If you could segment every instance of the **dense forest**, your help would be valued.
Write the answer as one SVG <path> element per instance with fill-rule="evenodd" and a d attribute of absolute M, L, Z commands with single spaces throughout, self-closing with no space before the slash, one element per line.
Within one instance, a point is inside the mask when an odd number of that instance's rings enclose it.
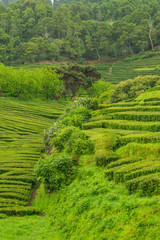
<path fill-rule="evenodd" d="M 52 3 L 51 1 L 39 0 L 35 1 L 31 0 L 21 0 L 15 1 L 5 0 L 1 0 L 0 11 L 0 62 L 7 64 L 30 62 L 35 62 L 47 60 L 65 61 L 69 60 L 82 62 L 87 59 L 91 59 L 106 60 L 112 58 L 117 58 L 144 52 L 149 50 L 157 51 L 160 44 L 160 0 L 89 0 L 83 0 L 79 1 L 75 0 L 56 0 Z"/>

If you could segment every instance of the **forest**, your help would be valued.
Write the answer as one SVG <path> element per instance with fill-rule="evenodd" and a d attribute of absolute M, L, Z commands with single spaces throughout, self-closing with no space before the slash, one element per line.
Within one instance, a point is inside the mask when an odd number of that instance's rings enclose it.
<path fill-rule="evenodd" d="M 1 0 L 0 9 L 0 62 L 7 64 L 46 61 L 46 60 L 63 62 L 68 60 L 82 63 L 86 60 L 107 60 L 115 58 L 122 58 L 136 54 L 141 54 L 145 51 L 159 51 L 160 39 L 160 0 L 97 0 L 91 1 L 85 0 L 81 1 L 73 0 L 55 0 L 53 3 L 49 0 L 39 0 L 35 1 L 31 0 L 21 0 L 15 1 L 5 0 Z"/>

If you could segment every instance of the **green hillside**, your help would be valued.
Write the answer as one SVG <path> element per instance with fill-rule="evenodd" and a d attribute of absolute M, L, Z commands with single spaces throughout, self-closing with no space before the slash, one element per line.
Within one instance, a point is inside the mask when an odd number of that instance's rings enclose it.
<path fill-rule="evenodd" d="M 142 76 L 149 75 L 159 75 L 160 73 L 160 57 L 154 57 L 150 58 L 132 61 L 127 62 L 123 61 L 116 62 L 112 64 L 100 64 L 96 65 L 96 67 L 100 72 L 102 76 L 103 79 L 110 82 L 114 84 L 117 84 L 122 81 L 135 78 L 136 77 L 142 75 Z"/>
<path fill-rule="evenodd" d="M 36 209 L 27 206 L 31 196 L 33 188 L 35 185 L 35 178 L 33 175 L 33 168 L 40 156 L 43 146 L 43 134 L 44 130 L 53 124 L 53 120 L 57 119 L 62 112 L 64 107 L 64 105 L 53 102 L 24 101 L 12 100 L 1 98 L 0 101 L 0 110 L 1 108 L 0 117 L 0 214 L 4 213 L 8 215 L 18 214 L 22 215 L 36 213 Z"/>
<path fill-rule="evenodd" d="M 137 102 L 128 104 L 123 103 L 109 105 L 100 111 L 98 109 L 98 114 L 102 114 L 97 117 L 93 118 L 92 122 L 87 123 L 83 125 L 83 129 L 85 129 L 85 133 L 93 137 L 97 132 L 101 131 L 101 134 L 107 133 L 112 134 L 117 134 L 118 140 L 114 150 L 118 157 L 118 160 L 110 159 L 107 165 L 106 176 L 109 180 L 113 180 L 117 183 L 124 183 L 129 191 L 131 193 L 136 191 L 140 191 L 144 195 L 160 194 L 160 164 L 159 160 L 160 148 L 160 126 L 159 122 L 160 118 L 160 109 L 156 102 L 152 102 L 149 102 L 149 106 L 147 106 L 147 102 L 139 104 Z"/>
<path fill-rule="evenodd" d="M 7 100 L 1 99 L 2 119 L 5 118 L 1 125 L 5 130 L 1 138 L 2 143 L 1 147 L 3 155 L 1 159 L 5 160 L 6 168 L 9 166 L 13 168 L 6 177 L 5 189 L 8 188 L 10 193 L 11 198 L 3 197 L 4 201 L 1 207 L 2 211 L 7 214 L 12 213 L 25 214 L 42 213 L 36 217 L 36 215 L 20 217 L 8 217 L 3 214 L 0 215 L 0 229 L 2 240 L 40 240 L 44 239 L 49 240 L 53 239 L 58 240 L 107 240 L 120 240 L 141 239 L 148 240 L 152 239 L 159 240 L 160 228 L 159 214 L 160 192 L 160 173 L 159 152 L 160 146 L 159 142 L 160 136 L 159 113 L 159 101 L 120 103 L 107 105 L 102 103 L 99 110 L 92 112 L 93 116 L 88 123 L 83 124 L 83 129 L 83 133 L 87 134 L 94 144 L 95 148 L 92 154 L 86 153 L 79 156 L 75 176 L 72 180 L 69 185 L 63 185 L 60 190 L 48 194 L 42 183 L 38 191 L 31 208 L 25 206 L 31 194 L 31 190 L 23 191 L 23 200 L 19 189 L 31 189 L 31 182 L 25 182 L 32 177 L 33 166 L 40 154 L 42 135 L 43 128 L 52 125 L 53 121 L 62 111 L 64 105 L 53 103 L 24 102 Z M 67 152 L 71 147 L 75 147 L 75 153 L 79 147 L 83 146 L 83 153 L 86 145 L 73 134 L 72 138 L 69 144 L 65 141 L 69 135 L 65 134 L 65 139 L 61 140 L 63 133 L 67 133 L 59 123 L 52 130 L 62 127 L 62 132 L 59 136 L 61 130 L 55 132 L 52 145 L 57 137 L 56 144 L 60 144 L 62 152 L 65 146 Z M 85 119 L 91 117 L 89 110 L 83 108 L 77 109 L 73 109 L 69 112 L 67 111 L 60 121 L 64 124 L 69 124 L 68 129 L 73 128 L 69 125 L 79 124 L 79 120 L 83 120 L 80 114 L 85 114 Z M 17 164 L 23 172 L 24 177 L 17 172 Z M 12 129 L 9 121 L 10 113 L 12 113 Z M 13 196 L 13 185 L 14 191 L 19 200 Z M 12 199 L 12 205 L 7 200 Z M 9 204 L 7 209 L 3 204 Z M 19 203 L 25 203 L 22 208 Z M 24 171 L 24 166 L 29 172 Z M 77 132 L 75 126 L 73 132 Z M 3 183 L 1 178 L 1 184 L 3 189 Z M 82 133 L 78 136 L 84 136 Z M 81 132 L 80 128 L 77 133 Z M 85 143 L 89 144 L 89 140 Z M 54 155 L 54 147 L 52 150 Z M 4 172 L 0 175 L 4 176 Z M 15 171 L 14 175 L 11 172 Z M 7 109 L 10 110 L 8 114 Z"/>

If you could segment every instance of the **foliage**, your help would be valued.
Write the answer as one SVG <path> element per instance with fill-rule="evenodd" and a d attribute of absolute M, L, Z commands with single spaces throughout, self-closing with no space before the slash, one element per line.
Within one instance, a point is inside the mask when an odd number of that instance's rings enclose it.
<path fill-rule="evenodd" d="M 53 126 L 52 128 L 45 132 L 45 137 L 44 142 L 46 151 L 51 154 L 50 156 L 40 160 L 35 169 L 36 176 L 40 179 L 44 180 L 46 190 L 51 191 L 57 190 L 61 188 L 64 184 L 68 183 L 68 180 L 71 180 L 70 176 L 73 175 L 73 164 L 79 165 L 77 161 L 80 156 L 84 154 L 91 154 L 94 149 L 94 144 L 89 140 L 87 135 L 80 130 L 82 123 L 88 121 L 92 116 L 92 111 L 84 107 L 79 107 L 81 104 L 77 104 L 78 107 L 75 107 L 76 105 L 68 110 L 61 118 L 58 123 Z"/>
<path fill-rule="evenodd" d="M 150 50 L 159 52 L 159 26 L 160 22 L 159 17 L 160 5 L 159 0 L 131 1 L 127 0 L 123 1 L 117 1 L 113 0 L 109 1 L 103 0 L 99 2 L 95 1 L 68 1 L 64 0 L 51 2 L 50 0 L 43 1 L 39 0 L 36 2 L 32 0 L 27 1 L 2 0 L 0 10 L 0 61 L 6 64 L 15 62 L 19 63 L 43 61 L 48 60 L 55 61 L 63 61 L 68 59 L 75 60 L 82 62 L 86 59 L 96 59 L 100 60 L 112 58 L 131 56 L 134 54 L 140 54 Z M 156 55 L 154 53 L 149 56 Z M 6 6 L 5 8 L 2 4 Z"/>
<path fill-rule="evenodd" d="M 92 85 L 93 86 L 89 88 L 88 91 L 88 95 L 91 97 L 97 97 L 97 98 L 101 97 L 101 95 L 105 92 L 109 91 L 110 90 L 112 85 L 111 84 L 111 83 L 100 80 L 101 81 L 98 81 Z"/>
<path fill-rule="evenodd" d="M 67 91 L 68 94 L 72 94 L 70 95 L 75 98 L 80 88 L 87 89 L 91 87 L 93 83 L 100 79 L 101 78 L 101 74 L 99 73 L 95 67 L 88 66 L 75 64 L 72 64 L 67 67 L 56 67 L 52 68 L 55 69 L 57 73 L 61 74 L 61 79 L 63 80 L 65 88 L 64 95 L 65 95 Z"/>
<path fill-rule="evenodd" d="M 88 109 L 95 110 L 97 110 L 99 107 L 97 98 L 86 97 L 82 97 L 80 98 L 76 98 L 72 105 L 71 105 L 70 109 L 74 109 L 80 107 L 84 107 Z"/>
<path fill-rule="evenodd" d="M 145 101 L 143 102 L 148 101 L 152 101 L 150 102 L 154 101 L 158 101 L 160 98 L 160 90 L 157 88 L 156 87 L 154 91 L 151 89 L 149 89 L 153 91 L 146 91 L 146 92 L 139 95 L 136 99 L 138 101 Z"/>
<path fill-rule="evenodd" d="M 45 187 L 48 192 L 52 192 L 58 190 L 65 184 L 67 184 L 73 175 L 74 174 L 74 170 L 73 166 L 74 166 L 72 157 L 65 153 L 59 153 L 57 154 L 53 154 L 48 157 L 47 157 L 44 159 L 40 159 L 35 169 L 35 173 L 36 175 L 39 180 L 43 179 L 45 186 Z"/>
<path fill-rule="evenodd" d="M 105 169 L 98 168 L 91 166 L 86 166 L 81 168 L 77 176 L 71 184 L 62 190 L 48 196 L 45 194 L 43 186 L 38 190 L 38 194 L 34 204 L 40 210 L 45 212 L 45 226 L 51 226 L 49 231 L 47 227 L 47 239 L 51 239 L 53 236 L 58 239 L 60 235 L 64 239 L 71 238 L 90 240 L 95 238 L 99 240 L 107 238 L 108 239 L 118 240 L 123 239 L 134 238 L 151 239 L 154 237 L 158 240 L 159 226 L 159 198 L 155 196 L 153 197 L 140 197 L 138 194 L 128 195 L 124 186 L 115 184 L 115 183 L 107 181 L 104 176 Z M 33 228 L 35 232 L 40 221 L 36 221 L 36 227 Z M 50 234 L 52 231 L 52 237 Z"/>
<path fill-rule="evenodd" d="M 28 206 L 34 188 L 37 188 L 36 179 L 33 173 L 34 166 L 38 161 L 41 155 L 44 128 L 49 128 L 53 124 L 53 119 L 57 119 L 59 115 L 63 113 L 66 104 L 59 103 L 52 101 L 50 102 L 37 100 L 20 100 L 16 98 L 0 98 L 0 107 L 1 111 L 0 118 L 1 125 L 0 138 L 0 193 L 0 219 L 3 212 L 8 216 L 14 216 L 12 215 L 22 216 L 39 214 L 40 212 L 35 208 Z"/>
<path fill-rule="evenodd" d="M 124 81 L 115 86 L 112 92 L 111 91 L 110 100 L 112 102 L 116 102 L 123 101 L 125 100 L 130 101 L 133 99 L 134 99 L 147 90 L 152 88 L 160 83 L 160 79 L 158 75 L 153 76 L 152 75 L 148 76 L 141 76 L 134 78 L 136 79 Z"/>
<path fill-rule="evenodd" d="M 58 151 L 60 152 L 65 150 L 66 151 L 72 155 L 72 156 L 77 157 L 83 154 L 87 154 L 92 153 L 94 149 L 94 145 L 82 131 L 78 128 L 71 126 L 73 127 L 68 127 L 61 130 L 61 131 L 57 136 L 52 139 L 51 139 L 53 146 L 55 146 Z"/>
<path fill-rule="evenodd" d="M 53 70 L 49 69 L 49 70 L 45 68 L 32 70 L 25 70 L 21 68 L 19 69 L 14 69 L 11 67 L 7 67 L 1 64 L 0 67 L 0 95 L 3 96 L 25 98 L 42 97 L 48 99 L 52 99 L 56 98 L 57 95 L 59 95 L 63 88 L 63 83 L 59 78 L 58 74 Z"/>
<path fill-rule="evenodd" d="M 102 149 L 100 149 L 95 155 L 95 161 L 97 166 L 107 166 L 109 163 L 114 161 L 118 159 L 118 156 L 112 151 L 111 150 L 109 151 Z"/>
<path fill-rule="evenodd" d="M 138 60 L 147 58 L 151 58 L 151 57 L 160 55 L 160 52 L 151 52 L 149 53 L 141 54 L 137 56 L 133 56 L 128 58 L 126 58 L 122 61 L 126 62 Z"/>

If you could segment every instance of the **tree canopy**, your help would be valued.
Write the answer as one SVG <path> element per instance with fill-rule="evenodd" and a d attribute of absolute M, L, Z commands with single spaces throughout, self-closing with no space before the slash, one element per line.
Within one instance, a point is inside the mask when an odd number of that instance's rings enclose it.
<path fill-rule="evenodd" d="M 83 0 L 79 1 L 75 0 L 55 0 L 53 4 L 50 0 L 39 0 L 35 1 L 31 0 L 20 0 L 16 1 L 8 0 L 2 0 L 0 7 L 0 61 L 6 64 L 13 63 L 33 62 L 45 60 L 53 60 L 64 61 L 68 59 L 82 61 L 85 59 L 102 59 L 122 57 L 150 50 L 155 51 L 160 43 L 160 0 Z"/>

